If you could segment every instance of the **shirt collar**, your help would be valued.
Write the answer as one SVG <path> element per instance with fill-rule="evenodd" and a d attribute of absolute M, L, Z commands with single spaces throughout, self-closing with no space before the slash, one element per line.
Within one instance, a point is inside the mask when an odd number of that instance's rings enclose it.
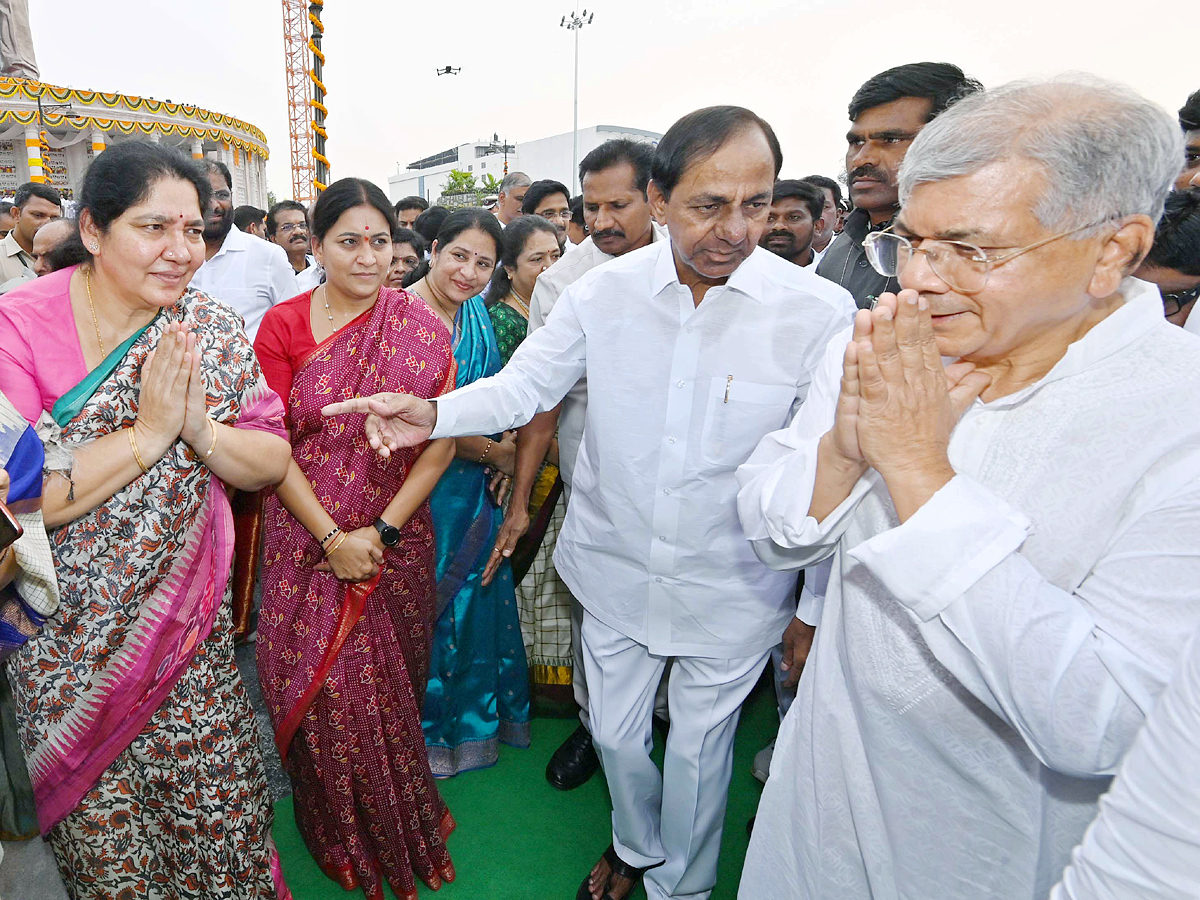
<path fill-rule="evenodd" d="M 232 226 L 225 238 L 220 249 L 209 261 L 217 258 L 227 252 L 240 252 L 246 250 L 245 238 L 252 238 L 252 236 L 244 234 L 236 226 Z M 252 239 L 259 240 L 257 237 Z"/>
<path fill-rule="evenodd" d="M 1161 296 L 1156 285 L 1128 276 L 1120 286 L 1124 301 L 1121 306 L 1092 328 L 1081 338 L 1069 345 L 1065 354 L 1041 380 L 1020 391 L 988 403 L 987 407 L 1000 407 L 1016 405 L 1045 385 L 1083 372 L 1142 338 L 1150 329 L 1165 325 Z"/>
<path fill-rule="evenodd" d="M 756 246 L 751 254 L 728 278 L 725 287 L 735 290 L 753 300 L 761 302 L 763 282 L 762 264 L 770 252 Z M 657 254 L 651 287 L 652 296 L 656 296 L 671 284 L 681 285 L 674 261 L 673 246 L 669 236 L 664 233 L 651 247 L 657 248 Z"/>
<path fill-rule="evenodd" d="M 9 257 L 20 254 L 27 257 L 28 255 L 16 240 L 12 230 L 3 240 L 3 246 L 7 257 Z"/>
<path fill-rule="evenodd" d="M 881 230 L 891 226 L 895 219 L 895 215 L 885 222 L 877 226 L 872 226 L 869 213 L 865 209 L 857 208 L 846 217 L 843 231 L 848 234 L 855 244 L 861 246 L 868 233 Z"/>

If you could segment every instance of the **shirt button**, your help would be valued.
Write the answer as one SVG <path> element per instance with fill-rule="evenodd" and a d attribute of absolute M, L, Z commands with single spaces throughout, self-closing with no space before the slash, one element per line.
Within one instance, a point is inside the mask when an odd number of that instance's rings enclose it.
<path fill-rule="evenodd" d="M 663 581 L 662 577 L 655 576 L 655 582 L 658 583 L 662 583 Z"/>
<path fill-rule="evenodd" d="M 682 388 L 686 385 L 684 380 L 679 380 L 677 383 L 677 387 Z"/>
<path fill-rule="evenodd" d="M 668 437 L 667 439 L 669 444 L 675 444 L 676 442 L 676 438 L 674 437 Z"/>
<path fill-rule="evenodd" d="M 663 542 L 667 541 L 667 536 L 663 535 L 659 535 L 659 540 Z"/>
<path fill-rule="evenodd" d="M 662 492 L 664 496 L 668 496 L 671 494 L 671 490 L 668 488 L 664 488 Z"/>
<path fill-rule="evenodd" d="M 868 265 L 868 261 L 865 259 L 860 259 L 857 264 L 860 267 L 865 267 Z"/>

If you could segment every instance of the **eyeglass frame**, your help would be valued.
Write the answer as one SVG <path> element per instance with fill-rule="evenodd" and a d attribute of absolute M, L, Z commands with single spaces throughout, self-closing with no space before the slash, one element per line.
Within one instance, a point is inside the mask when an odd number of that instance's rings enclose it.
<path fill-rule="evenodd" d="M 1175 315 L 1188 305 L 1200 299 L 1200 284 L 1187 290 L 1174 292 L 1163 292 L 1160 288 L 1160 295 L 1164 305 L 1164 317 Z M 1169 301 L 1176 304 L 1174 310 L 1167 311 L 1166 305 Z"/>
<path fill-rule="evenodd" d="M 979 293 L 985 290 L 992 271 L 996 266 L 1038 248 L 1073 234 L 1102 225 L 1119 217 L 1111 216 L 1051 236 L 1023 247 L 1015 248 L 987 248 L 991 250 L 1008 250 L 1012 251 L 998 257 L 988 256 L 988 250 L 968 242 L 935 238 L 921 238 L 922 243 L 928 241 L 936 243 L 957 245 L 974 251 L 978 254 L 970 259 L 974 262 L 982 262 L 987 264 L 981 287 L 971 290 L 966 290 L 951 282 L 939 273 L 930 261 L 930 270 L 942 281 L 959 293 L 970 295 Z M 882 230 L 868 234 L 863 241 L 863 247 L 872 266 L 878 273 L 887 277 L 899 278 L 899 271 L 890 274 L 880 271 L 872 259 L 873 254 L 870 248 L 884 234 L 904 242 L 913 254 L 920 252 L 928 254 L 927 250 L 914 246 L 908 238 L 893 231 L 894 224 Z"/>
<path fill-rule="evenodd" d="M 558 220 L 569 221 L 571 217 L 571 210 L 567 209 L 556 212 L 549 210 L 535 214 L 547 220 Z"/>

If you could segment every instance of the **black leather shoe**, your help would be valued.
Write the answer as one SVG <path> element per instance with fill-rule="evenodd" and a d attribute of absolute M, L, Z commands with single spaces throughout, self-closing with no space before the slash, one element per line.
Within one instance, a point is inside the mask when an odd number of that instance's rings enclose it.
<path fill-rule="evenodd" d="M 561 790 L 571 790 L 583 784 L 592 777 L 599 767 L 599 760 L 593 745 L 592 736 L 581 724 L 555 752 L 549 761 L 546 771 L 546 778 L 551 785 Z"/>

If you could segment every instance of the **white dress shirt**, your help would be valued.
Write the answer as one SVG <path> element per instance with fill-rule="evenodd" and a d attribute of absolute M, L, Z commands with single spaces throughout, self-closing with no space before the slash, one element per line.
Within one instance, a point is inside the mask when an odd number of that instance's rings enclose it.
<path fill-rule="evenodd" d="M 574 489 L 553 559 L 559 574 L 581 604 L 599 620 L 658 654 L 737 658 L 764 651 L 777 643 L 792 614 L 794 576 L 773 571 L 757 560 L 737 521 L 735 471 L 764 435 L 786 424 L 805 398 L 813 369 L 831 338 L 851 319 L 852 303 L 846 291 L 757 247 L 722 286 L 711 287 L 698 307 L 677 276 L 670 240 L 636 250 L 589 272 L 564 291 L 547 323 L 525 339 L 503 371 L 439 399 L 435 437 L 494 433 L 526 423 L 536 412 L 553 408 L 586 371 L 589 385 L 585 427 L 574 472 Z"/>
<path fill-rule="evenodd" d="M 242 316 L 247 336 L 253 341 L 264 314 L 269 308 L 300 293 L 295 274 L 283 249 L 275 244 L 242 232 L 232 227 L 218 252 L 201 266 L 192 279 L 191 286 L 230 306 Z"/>
<path fill-rule="evenodd" d="M 1200 633 L 1190 641 L 1180 667 L 1158 701 L 1121 766 L 1111 791 L 1100 802 L 1100 811 L 1050 900 L 1193 900 L 1200 895 L 1200 775 L 1196 766 L 1200 743 Z"/>
<path fill-rule="evenodd" d="M 844 502 L 820 523 L 809 517 L 818 440 L 832 425 L 847 333 L 831 345 L 804 407 L 789 429 L 767 437 L 739 473 L 741 519 L 762 558 L 793 569 L 834 554 L 833 570 L 797 699 L 783 723 L 743 873 L 741 898 L 980 900 L 1044 900 L 1096 810 L 1097 803 L 1200 618 L 1200 341 L 1164 321 L 1157 288 L 1131 278 L 1122 286 L 1127 302 L 1076 342 L 1042 380 L 1020 392 L 969 408 L 952 434 L 948 455 L 957 475 L 901 526 L 879 473 L 867 471 Z"/>
<path fill-rule="evenodd" d="M 530 300 L 528 326 L 529 334 L 542 326 L 565 288 L 596 267 L 617 258 L 598 249 L 589 236 L 538 277 Z M 587 381 L 585 376 L 573 386 L 563 400 L 558 423 L 559 468 L 566 490 L 570 490 L 575 463 L 583 433 L 587 399 Z M 652 222 L 652 242 L 669 240 L 665 227 Z"/>

